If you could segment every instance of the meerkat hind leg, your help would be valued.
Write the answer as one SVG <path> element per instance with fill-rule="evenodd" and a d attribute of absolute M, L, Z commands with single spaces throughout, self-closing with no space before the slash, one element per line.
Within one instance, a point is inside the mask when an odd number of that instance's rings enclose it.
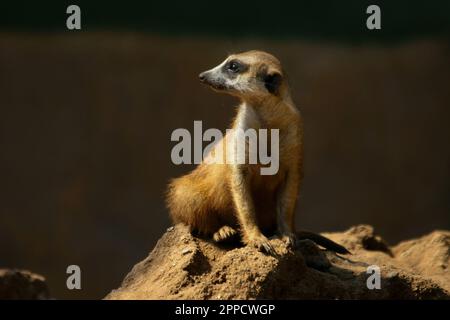
<path fill-rule="evenodd" d="M 216 242 L 222 242 L 228 240 L 233 237 L 237 234 L 237 231 L 233 228 L 229 226 L 225 225 L 226 226 L 223 226 L 217 231 L 213 234 L 213 240 Z"/>

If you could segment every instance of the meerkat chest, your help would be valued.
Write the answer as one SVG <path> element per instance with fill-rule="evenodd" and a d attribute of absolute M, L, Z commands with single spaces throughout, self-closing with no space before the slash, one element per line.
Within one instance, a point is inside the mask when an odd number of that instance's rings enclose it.
<path fill-rule="evenodd" d="M 269 157 L 272 162 L 276 160 L 281 168 L 289 166 L 293 158 L 296 158 L 300 145 L 300 129 L 297 122 L 293 118 L 291 122 L 287 116 L 281 117 L 282 121 L 275 121 L 275 119 L 267 119 L 267 115 L 263 115 L 256 110 L 258 109 L 246 105 L 242 105 L 233 125 L 235 146 L 234 149 L 237 149 L 236 145 L 240 143 L 245 143 L 247 159 L 258 159 L 257 165 L 265 165 Z M 254 161 L 250 162 L 255 165 Z"/>

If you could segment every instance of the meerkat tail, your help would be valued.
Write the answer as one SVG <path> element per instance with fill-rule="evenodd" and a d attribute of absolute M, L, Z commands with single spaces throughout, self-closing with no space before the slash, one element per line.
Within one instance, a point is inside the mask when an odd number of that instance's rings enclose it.
<path fill-rule="evenodd" d="M 312 232 L 304 231 L 298 231 L 300 232 L 296 232 L 297 239 L 300 240 L 304 240 L 306 239 L 311 240 L 317 244 L 329 250 L 342 254 L 351 254 L 346 248 L 339 244 L 321 235 Z"/>

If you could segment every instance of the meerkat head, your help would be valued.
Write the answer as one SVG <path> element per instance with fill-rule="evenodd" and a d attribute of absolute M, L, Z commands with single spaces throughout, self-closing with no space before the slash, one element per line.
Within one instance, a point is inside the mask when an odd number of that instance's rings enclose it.
<path fill-rule="evenodd" d="M 200 74 L 199 77 L 200 81 L 208 85 L 216 91 L 230 94 L 246 100 L 258 99 L 272 97 L 283 98 L 287 86 L 279 60 L 272 55 L 262 51 L 249 51 L 237 54 L 233 54 L 226 58 L 222 63 L 215 67 Z"/>

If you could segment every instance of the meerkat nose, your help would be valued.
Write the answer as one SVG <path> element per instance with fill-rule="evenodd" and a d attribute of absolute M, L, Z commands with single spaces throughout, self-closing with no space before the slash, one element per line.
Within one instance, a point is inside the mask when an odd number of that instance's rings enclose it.
<path fill-rule="evenodd" d="M 198 75 L 200 76 L 198 76 L 200 81 L 203 82 L 205 81 L 206 77 L 205 72 L 203 72 Z"/>

